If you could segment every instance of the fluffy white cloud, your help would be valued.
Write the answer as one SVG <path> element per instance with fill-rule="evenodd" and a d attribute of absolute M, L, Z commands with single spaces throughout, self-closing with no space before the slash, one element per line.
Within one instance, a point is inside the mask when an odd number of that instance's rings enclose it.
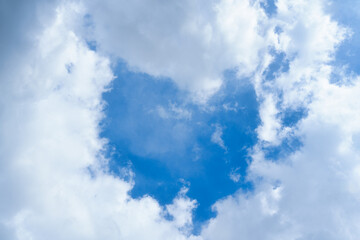
<path fill-rule="evenodd" d="M 279 111 L 276 106 L 276 101 L 275 101 L 273 96 L 271 95 L 266 95 L 265 97 L 264 95 L 264 100 L 261 105 L 259 110 L 259 114 L 262 121 L 262 125 L 259 126 L 257 130 L 259 139 L 260 139 L 264 141 L 271 142 L 274 144 L 278 144 L 278 132 L 281 127 L 281 124 L 277 116 L 279 112 Z"/>
<path fill-rule="evenodd" d="M 253 160 L 248 173 L 248 179 L 255 183 L 255 191 L 251 193 L 244 193 L 240 192 L 216 204 L 215 209 L 218 213 L 217 217 L 211 220 L 203 233 L 205 239 L 219 239 L 224 233 L 227 239 L 238 239 L 239 235 L 246 239 L 357 239 L 360 233 L 359 226 L 360 212 L 357 207 L 360 201 L 359 182 L 359 128 L 352 123 L 360 120 L 358 114 L 360 106 L 353 101 L 355 95 L 359 93 L 359 81 L 356 86 L 348 87 L 340 87 L 329 84 L 324 87 L 326 93 L 321 93 L 321 100 L 314 101 L 310 108 L 310 114 L 298 126 L 298 134 L 303 136 L 303 147 L 289 157 L 272 162 L 266 159 L 261 150 L 256 150 L 253 155 Z"/>
<path fill-rule="evenodd" d="M 109 60 L 88 49 L 84 41 L 72 31 L 72 23 L 82 11 L 82 6 L 75 4 L 65 4 L 57 8 L 55 19 L 49 19 L 48 25 L 43 31 L 31 30 L 35 37 L 27 41 L 31 48 L 21 49 L 23 59 L 10 68 L 1 70 L 1 125 L 0 148 L 1 157 L 0 180 L 1 195 L 0 200 L 0 239 L 158 239 L 187 239 L 187 232 L 192 226 L 191 213 L 196 203 L 181 193 L 167 209 L 159 205 L 156 200 L 148 196 L 138 199 L 132 199 L 128 193 L 132 187 L 131 183 L 109 174 L 106 166 L 107 160 L 103 158 L 101 153 L 107 141 L 99 138 L 99 122 L 103 117 L 101 96 L 113 78 Z M 166 214 L 175 215 L 173 220 L 167 220 Z"/>
<path fill-rule="evenodd" d="M 174 222 L 177 227 L 183 231 L 188 234 L 190 234 L 192 229 L 192 212 L 195 207 L 196 209 L 196 201 L 194 200 L 189 199 L 186 195 L 186 194 L 188 190 L 187 188 L 183 187 L 178 194 L 178 196 L 176 197 L 171 205 L 167 205 L 166 208 L 169 214 L 174 218 Z"/>
<path fill-rule="evenodd" d="M 297 1 L 277 0 L 278 12 L 275 20 L 282 28 L 273 47 L 286 54 L 290 61 L 288 72 L 278 74 L 274 80 L 264 79 L 261 71 L 255 79 L 255 85 L 258 97 L 262 100 L 260 111 L 262 123 L 258 130 L 260 140 L 266 140 L 265 144 L 261 141 L 254 148 L 247 178 L 254 183 L 254 192 L 245 193 L 240 191 L 236 194 L 216 203 L 214 207 L 218 214 L 203 230 L 204 239 L 287 239 L 357 239 L 360 233 L 359 226 L 360 212 L 357 207 L 360 202 L 358 178 L 359 174 L 359 128 L 358 124 L 360 107 L 356 98 L 359 92 L 359 77 L 348 78 L 336 85 L 331 83 L 331 75 L 333 68 L 330 61 L 333 57 L 337 46 L 349 32 L 330 19 L 324 11 L 324 1 Z M 263 149 L 269 144 L 278 144 L 290 136 L 299 138 L 302 142 L 300 149 L 289 156 L 274 160 L 268 160 Z M 309 114 L 291 128 L 283 125 L 280 113 L 288 109 L 293 110 L 304 106 Z"/>
<path fill-rule="evenodd" d="M 348 29 L 341 27 L 324 12 L 324 1 L 314 1 L 310 3 L 307 1 L 297 1 L 279 0 L 277 3 L 277 15 L 272 21 L 274 32 L 268 34 L 268 44 L 278 53 L 284 53 L 289 63 L 289 71 L 277 73 L 275 79 L 270 81 L 263 76 L 264 71 L 274 59 L 269 53 L 265 54 L 261 69 L 256 74 L 254 78 L 254 84 L 259 99 L 262 103 L 260 107 L 260 115 L 263 123 L 258 129 L 259 138 L 274 144 L 279 144 L 282 138 L 287 136 L 289 129 L 281 127 L 280 113 L 288 109 L 293 110 L 306 106 L 312 101 L 314 93 L 320 85 L 316 85 L 318 81 L 328 81 L 332 68 L 328 63 L 333 59 L 337 46 L 351 33 Z"/>
<path fill-rule="evenodd" d="M 222 72 L 227 69 L 237 67 L 240 74 L 247 75 L 255 70 L 258 64 L 259 52 L 265 45 L 262 37 L 264 29 L 260 23 L 267 18 L 257 2 L 251 3 L 247 0 L 235 1 L 231 0 L 191 1 L 186 0 L 181 2 L 155 0 L 151 1 L 102 1 L 92 0 L 85 3 L 93 20 L 93 33 L 92 38 L 97 41 L 99 49 L 124 59 L 131 68 L 157 76 L 171 77 L 181 88 L 191 91 L 196 101 L 203 102 L 222 85 Z"/>

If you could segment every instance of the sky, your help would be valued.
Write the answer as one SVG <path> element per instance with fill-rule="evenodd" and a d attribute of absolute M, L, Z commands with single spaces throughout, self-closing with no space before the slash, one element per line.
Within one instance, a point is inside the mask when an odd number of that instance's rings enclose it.
<path fill-rule="evenodd" d="M 96 240 L 101 239 L 146 240 L 331 240 L 360 240 L 360 61 L 360 2 L 349 0 L 187 0 L 180 1 L 144 0 L 49 0 L 19 1 L 0 0 L 0 239 L 13 240 Z"/>

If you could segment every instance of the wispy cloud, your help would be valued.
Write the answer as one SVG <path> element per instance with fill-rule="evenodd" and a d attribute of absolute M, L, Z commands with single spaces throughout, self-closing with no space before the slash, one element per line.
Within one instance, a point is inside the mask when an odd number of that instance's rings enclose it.
<path fill-rule="evenodd" d="M 227 147 L 226 147 L 223 139 L 222 138 L 223 134 L 223 130 L 221 126 L 217 124 L 216 126 L 215 124 L 215 130 L 211 136 L 211 141 L 214 143 L 218 145 L 226 151 L 227 151 Z"/>

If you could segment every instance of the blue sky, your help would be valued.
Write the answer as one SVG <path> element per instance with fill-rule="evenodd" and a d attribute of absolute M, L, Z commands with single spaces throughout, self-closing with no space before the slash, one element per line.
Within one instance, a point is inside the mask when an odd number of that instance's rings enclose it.
<path fill-rule="evenodd" d="M 169 204 L 183 185 L 189 187 L 188 196 L 197 200 L 199 204 L 194 215 L 196 221 L 204 221 L 215 215 L 210 208 L 218 199 L 233 193 L 240 187 L 245 190 L 251 189 L 251 184 L 245 181 L 244 177 L 249 159 L 248 151 L 256 142 L 255 129 L 259 123 L 258 106 L 254 89 L 249 83 L 239 83 L 234 71 L 229 70 L 223 73 L 226 83 L 220 91 L 214 96 L 206 107 L 186 102 L 186 92 L 180 90 L 167 78 L 155 78 L 143 73 L 129 71 L 124 63 L 120 62 L 116 67 L 115 73 L 117 78 L 112 84 L 111 91 L 105 93 L 103 97 L 106 102 L 106 118 L 103 123 L 104 128 L 102 136 L 110 140 L 108 154 L 112 156 L 112 169 L 117 173 L 117 168 L 130 166 L 135 175 L 134 180 L 136 184 L 130 193 L 134 197 L 140 197 L 146 194 L 153 196 L 162 204 Z M 185 117 L 170 116 L 165 119 L 158 111 L 160 106 L 165 111 L 169 111 L 169 115 L 174 115 L 171 108 L 183 108 L 187 113 Z M 211 141 L 211 136 L 215 133 L 217 127 L 222 129 L 222 137 L 226 149 Z M 238 174 L 242 177 L 235 183 L 230 177 L 231 173 Z"/>
<path fill-rule="evenodd" d="M 131 240 L 256 240 L 260 239 L 317 240 L 359 239 L 360 233 L 359 223 L 360 175 L 360 86 L 359 37 L 360 3 L 350 0 L 187 0 L 181 1 L 143 0 L 125 1 L 98 0 L 10 1 L 0 1 L 0 51 L 0 154 L 0 239 L 13 240 L 75 239 L 80 240 L 118 239 Z"/>

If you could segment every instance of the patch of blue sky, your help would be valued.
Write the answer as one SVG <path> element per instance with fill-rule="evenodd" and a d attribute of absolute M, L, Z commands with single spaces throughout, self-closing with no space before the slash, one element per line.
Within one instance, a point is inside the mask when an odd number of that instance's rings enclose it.
<path fill-rule="evenodd" d="M 275 2 L 277 0 L 264 0 L 260 2 L 261 7 L 264 9 L 266 14 L 271 17 L 272 16 L 276 14 L 277 12 L 277 8 Z"/>
<path fill-rule="evenodd" d="M 93 40 L 91 36 L 91 32 L 92 32 L 95 25 L 94 26 L 94 21 L 91 15 L 89 14 L 85 14 L 83 17 L 83 23 L 82 30 L 85 37 L 85 40 L 87 45 L 90 50 L 95 51 L 97 50 L 97 45 L 96 41 Z"/>
<path fill-rule="evenodd" d="M 263 151 L 267 160 L 276 161 L 280 161 L 278 160 L 284 159 L 296 151 L 300 149 L 303 145 L 300 137 L 290 136 L 286 138 L 279 145 L 275 146 L 271 146 L 263 147 Z"/>
<path fill-rule="evenodd" d="M 333 64 L 338 68 L 338 70 L 333 76 L 332 82 L 339 83 L 345 74 L 338 73 L 344 70 L 347 74 L 351 73 L 360 74 L 360 61 L 358 61 L 360 54 L 360 27 L 358 23 L 360 19 L 360 2 L 351 0 L 344 0 L 342 1 L 332 1 L 328 6 L 327 11 L 331 14 L 332 18 L 338 22 L 341 25 L 345 27 L 350 28 L 352 35 L 347 39 L 339 46 L 335 56 Z"/>
<path fill-rule="evenodd" d="M 225 82 L 224 86 L 216 95 L 211 98 L 206 107 L 188 102 L 187 93 L 179 90 L 170 79 L 160 78 L 155 78 L 143 73 L 129 71 L 125 63 L 120 62 L 114 70 L 117 77 L 113 83 L 112 90 L 103 96 L 107 104 L 102 136 L 108 139 L 110 143 L 109 152 L 112 156 L 111 167 L 115 173 L 121 167 L 130 166 L 135 174 L 135 185 L 131 193 L 133 197 L 139 197 L 147 194 L 153 196 L 162 204 L 170 203 L 182 186 L 189 186 L 188 196 L 197 200 L 199 204 L 195 212 L 195 225 L 200 227 L 200 223 L 215 215 L 211 210 L 211 205 L 221 198 L 233 193 L 239 188 L 246 189 L 250 187 L 249 183 L 243 182 L 248 163 L 248 150 L 257 142 L 255 130 L 259 123 L 258 110 L 258 105 L 253 87 L 245 80 L 241 81 L 236 78 L 235 71 L 228 71 L 224 73 Z M 223 147 L 211 140 L 218 126 L 222 131 L 221 139 L 224 143 Z"/>
<path fill-rule="evenodd" d="M 283 72 L 287 72 L 289 69 L 289 60 L 284 52 L 277 52 L 274 50 L 270 51 L 274 59 L 273 60 L 265 71 L 264 70 L 263 77 L 268 81 L 273 80 L 279 73 Z"/>
<path fill-rule="evenodd" d="M 283 126 L 286 127 L 292 127 L 297 124 L 300 120 L 307 116 L 308 112 L 308 110 L 304 107 L 300 107 L 296 109 L 287 109 L 280 114 L 281 121 Z"/>
<path fill-rule="evenodd" d="M 93 51 L 97 51 L 97 43 L 94 41 L 88 40 L 90 41 L 86 41 L 86 43 L 89 49 Z"/>

